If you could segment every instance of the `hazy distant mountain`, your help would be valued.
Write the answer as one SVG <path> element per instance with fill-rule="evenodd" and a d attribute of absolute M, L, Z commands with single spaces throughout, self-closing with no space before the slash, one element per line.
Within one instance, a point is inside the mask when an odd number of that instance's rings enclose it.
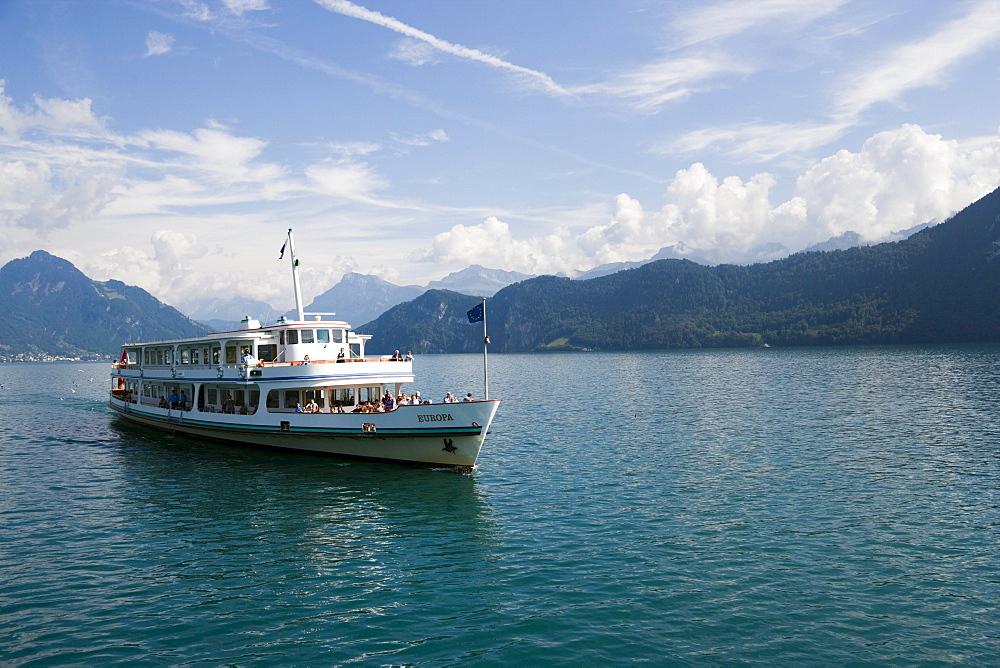
<path fill-rule="evenodd" d="M 417 286 L 398 286 L 372 275 L 366 275 L 352 272 L 344 275 L 338 283 L 328 290 L 315 298 L 308 306 L 304 307 L 304 311 L 316 313 L 335 313 L 334 319 L 346 321 L 354 326 L 371 321 L 390 308 L 400 303 L 411 300 L 423 293 L 424 289 Z M 289 311 L 286 316 L 295 318 L 295 311 Z"/>
<path fill-rule="evenodd" d="M 531 275 L 518 272 L 486 268 L 479 265 L 472 265 L 464 269 L 452 273 L 439 280 L 428 283 L 426 290 L 448 290 L 471 296 L 491 297 L 499 290 L 511 284 L 531 278 Z"/>
<path fill-rule="evenodd" d="M 208 329 L 188 318 L 172 307 L 162 303 L 144 290 L 116 280 L 101 282 L 91 280 L 69 262 L 42 251 L 36 251 L 28 257 L 14 260 L 0 268 L 0 311 L 5 315 L 0 320 L 0 356 L 24 353 L 69 356 L 118 355 L 122 343 L 144 340 L 173 339 L 204 334 Z"/>
<path fill-rule="evenodd" d="M 888 238 L 878 242 L 871 242 L 863 240 L 857 232 L 849 231 L 817 244 L 808 247 L 800 252 L 843 250 L 854 247 L 872 245 L 876 243 L 882 243 L 886 241 L 897 241 L 905 239 L 917 232 L 933 225 L 935 223 L 925 223 L 891 234 Z"/>
<path fill-rule="evenodd" d="M 677 244 L 662 248 L 652 257 L 646 260 L 614 263 L 605 264 L 580 273 L 572 277 L 576 280 L 585 280 L 610 275 L 624 270 L 636 268 L 657 260 L 666 259 L 688 259 L 698 264 L 709 265 L 714 264 L 701 257 L 688 252 L 682 242 Z"/>
<path fill-rule="evenodd" d="M 229 331 L 239 328 L 242 320 L 248 316 L 259 321 L 263 324 L 272 324 L 281 313 L 268 303 L 245 297 L 233 296 L 224 298 L 216 297 L 190 301 L 181 306 L 189 317 L 203 323 L 214 331 Z"/>

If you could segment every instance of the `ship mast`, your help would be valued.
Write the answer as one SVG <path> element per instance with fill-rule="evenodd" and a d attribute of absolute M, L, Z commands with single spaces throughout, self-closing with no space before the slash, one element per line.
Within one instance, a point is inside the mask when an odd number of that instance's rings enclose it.
<path fill-rule="evenodd" d="M 293 286 L 297 318 L 300 322 L 305 320 L 305 316 L 302 302 L 300 282 L 298 272 L 298 261 L 295 255 L 294 243 L 293 240 L 292 229 L 288 229 L 287 241 L 289 250 L 292 267 Z"/>

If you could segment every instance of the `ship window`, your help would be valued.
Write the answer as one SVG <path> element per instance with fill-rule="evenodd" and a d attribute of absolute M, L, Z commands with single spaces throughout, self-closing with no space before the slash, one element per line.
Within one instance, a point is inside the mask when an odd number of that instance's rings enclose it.
<path fill-rule="evenodd" d="M 296 330 L 287 330 L 286 337 L 286 344 L 293 345 L 298 343 L 298 334 Z"/>
<path fill-rule="evenodd" d="M 307 404 L 314 400 L 320 408 L 325 408 L 324 390 L 306 390 L 304 399 Z"/>
<path fill-rule="evenodd" d="M 166 350 L 165 353 L 165 364 L 170 365 L 172 364 L 173 355 L 171 350 Z"/>
<path fill-rule="evenodd" d="M 354 405 L 354 388 L 344 388 L 342 389 L 337 389 L 332 391 L 332 397 L 333 405 L 349 406 Z"/>
<path fill-rule="evenodd" d="M 182 349 L 180 352 L 180 363 L 185 365 L 190 363 L 190 351 L 187 349 Z"/>
<path fill-rule="evenodd" d="M 219 364 L 220 356 L 220 348 L 216 347 L 212 347 L 212 364 Z"/>
<path fill-rule="evenodd" d="M 305 344 L 314 342 L 314 332 L 310 329 L 305 330 L 301 330 L 301 343 Z"/>
<path fill-rule="evenodd" d="M 211 388 L 207 390 L 207 400 L 208 404 L 213 405 L 218 405 L 218 394 L 216 389 L 211 389 Z"/>
<path fill-rule="evenodd" d="M 343 343 L 344 341 L 343 330 L 333 330 L 334 342 L 339 343 Z"/>
<path fill-rule="evenodd" d="M 237 360 L 237 347 L 234 345 L 227 345 L 225 351 L 226 364 L 235 364 Z"/>
<path fill-rule="evenodd" d="M 316 339 L 317 343 L 330 343 L 330 334 L 328 329 L 320 329 L 316 331 Z"/>
<path fill-rule="evenodd" d="M 159 365 L 163 365 L 164 363 L 164 351 L 162 350 L 158 350 L 156 354 L 157 354 L 157 359 L 156 364 Z"/>
<path fill-rule="evenodd" d="M 286 331 L 282 330 L 279 333 L 279 343 L 282 345 L 286 344 L 285 343 L 285 332 Z"/>
<path fill-rule="evenodd" d="M 199 352 L 197 349 L 193 349 L 190 354 L 191 356 L 191 364 L 195 365 L 199 364 Z"/>
<path fill-rule="evenodd" d="M 277 354 L 277 345 L 272 344 L 258 346 L 258 359 L 267 362 L 275 361 Z"/>
<path fill-rule="evenodd" d="M 285 390 L 285 398 L 284 407 L 294 409 L 297 403 L 300 403 L 298 390 Z"/>
<path fill-rule="evenodd" d="M 279 407 L 279 394 L 277 390 L 272 390 L 267 394 L 266 403 L 266 407 L 269 409 L 275 409 Z"/>
<path fill-rule="evenodd" d="M 252 413 L 254 412 L 259 404 L 260 396 L 260 390 L 249 390 L 249 407 Z"/>

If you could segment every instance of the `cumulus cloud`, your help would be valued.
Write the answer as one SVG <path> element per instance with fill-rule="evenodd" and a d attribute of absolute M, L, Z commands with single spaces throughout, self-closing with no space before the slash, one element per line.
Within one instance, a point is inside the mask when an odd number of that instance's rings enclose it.
<path fill-rule="evenodd" d="M 146 41 L 146 50 L 145 57 L 168 54 L 172 49 L 174 38 L 172 35 L 162 33 L 155 31 L 151 31 L 147 34 Z"/>
<path fill-rule="evenodd" d="M 561 229 L 545 236 L 517 238 L 507 223 L 494 217 L 474 226 L 458 225 L 434 238 L 430 246 L 415 254 L 415 260 L 446 263 L 474 263 L 533 273 L 571 273 L 606 263 L 649 259 L 660 248 L 675 245 L 694 255 L 717 262 L 744 263 L 771 260 L 852 230 L 871 243 L 889 238 L 894 233 L 923 223 L 943 220 L 1000 184 L 1000 136 L 964 145 L 926 132 L 913 124 L 872 136 L 857 153 L 844 150 L 815 164 L 798 178 L 794 196 L 786 202 L 772 203 L 770 193 L 776 183 L 774 176 L 762 172 L 745 181 L 735 176 L 718 179 L 700 162 L 677 172 L 665 191 L 665 203 L 658 209 L 649 210 L 628 194 L 618 194 L 610 221 L 581 230 Z"/>
<path fill-rule="evenodd" d="M 104 121 L 93 113 L 91 99 L 70 100 L 34 97 L 34 106 L 19 110 L 5 93 L 6 82 L 0 78 L 0 133 L 9 139 L 16 140 L 27 128 L 62 137 L 90 137 L 104 133 Z"/>

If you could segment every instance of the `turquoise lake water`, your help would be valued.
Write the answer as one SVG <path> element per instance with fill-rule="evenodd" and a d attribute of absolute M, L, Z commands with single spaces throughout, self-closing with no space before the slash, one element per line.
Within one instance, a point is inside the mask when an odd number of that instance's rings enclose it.
<path fill-rule="evenodd" d="M 647 661 L 656 664 L 999 664 L 1000 633 L 1000 346 L 685 351 L 490 356 L 490 395 L 504 400 L 475 471 L 468 475 L 244 449 L 190 440 L 118 423 L 104 404 L 108 364 L 0 364 L 0 664 L 464 665 L 607 664 Z M 418 356 L 414 388 L 426 396 L 482 391 L 481 356 Z"/>

